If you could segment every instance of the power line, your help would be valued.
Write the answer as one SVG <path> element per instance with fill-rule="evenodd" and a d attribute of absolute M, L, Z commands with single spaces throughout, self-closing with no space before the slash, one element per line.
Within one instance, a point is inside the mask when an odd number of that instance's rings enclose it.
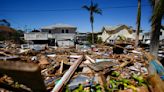
<path fill-rule="evenodd" d="M 137 7 L 139 6 L 130 5 L 128 6 L 119 6 L 109 7 L 105 7 L 101 9 L 109 9 L 122 8 L 130 8 Z M 146 7 L 151 5 L 143 5 L 140 7 Z"/>
<path fill-rule="evenodd" d="M 0 10 L 2 12 L 58 12 L 71 11 L 80 11 L 84 9 L 81 8 L 78 8 L 74 9 L 55 9 L 41 10 Z M 136 5 L 131 5 L 127 6 L 115 6 L 111 7 L 113 6 L 109 7 L 105 7 L 101 8 L 102 10 L 107 9 L 113 9 L 126 8 L 130 8 L 139 7 Z M 141 7 L 146 7 L 151 5 L 141 5 Z"/>

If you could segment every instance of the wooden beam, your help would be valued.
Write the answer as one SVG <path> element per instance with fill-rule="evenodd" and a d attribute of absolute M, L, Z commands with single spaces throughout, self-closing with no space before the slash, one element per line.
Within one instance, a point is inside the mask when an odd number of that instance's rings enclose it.
<path fill-rule="evenodd" d="M 90 61 L 92 62 L 90 63 L 96 63 L 95 60 L 94 60 L 90 57 L 87 55 L 85 55 L 85 58 Z"/>
<path fill-rule="evenodd" d="M 51 92 L 61 92 L 62 89 L 67 83 L 75 72 L 78 67 L 81 63 L 84 57 L 85 56 L 80 56 L 75 62 L 74 60 L 75 63 L 71 66 L 70 67 L 67 71 L 63 76 L 59 82 L 58 82 L 56 86 L 55 84 L 55 86 Z"/>

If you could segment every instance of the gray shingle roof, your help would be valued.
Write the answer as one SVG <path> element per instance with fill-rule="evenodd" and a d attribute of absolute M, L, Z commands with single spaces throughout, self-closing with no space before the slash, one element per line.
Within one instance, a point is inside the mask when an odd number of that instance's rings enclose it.
<path fill-rule="evenodd" d="M 120 24 L 121 25 L 111 26 L 104 26 L 104 27 L 106 31 L 110 31 L 115 30 L 120 27 L 125 27 L 130 28 L 128 26 Z"/>
<path fill-rule="evenodd" d="M 73 26 L 67 24 L 53 24 L 55 25 L 51 25 L 40 28 L 43 29 L 48 29 L 61 28 L 75 28 L 77 27 Z"/>
<path fill-rule="evenodd" d="M 109 30 L 108 31 L 114 30 L 123 25 L 118 25 L 116 26 L 104 26 L 105 30 Z"/>

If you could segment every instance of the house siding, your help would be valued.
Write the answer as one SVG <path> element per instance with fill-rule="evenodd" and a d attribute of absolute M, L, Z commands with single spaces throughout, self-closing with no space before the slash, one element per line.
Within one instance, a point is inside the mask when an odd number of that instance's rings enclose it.
<path fill-rule="evenodd" d="M 102 37 L 102 40 L 104 43 L 109 36 L 109 34 L 104 30 L 101 37 Z"/>
<path fill-rule="evenodd" d="M 146 43 L 149 39 L 150 41 L 151 36 L 151 32 L 146 32 L 148 33 L 144 33 L 143 38 L 143 43 Z M 161 33 L 159 39 L 160 41 L 164 40 L 164 30 L 161 29 L 160 31 Z"/>

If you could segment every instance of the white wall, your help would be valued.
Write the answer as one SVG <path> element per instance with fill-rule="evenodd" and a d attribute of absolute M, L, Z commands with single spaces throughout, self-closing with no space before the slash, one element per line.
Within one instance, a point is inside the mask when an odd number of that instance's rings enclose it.
<path fill-rule="evenodd" d="M 27 40 L 48 40 L 48 33 L 42 32 L 38 32 L 34 33 L 36 32 L 32 32 L 30 33 L 25 33 L 24 35 L 24 39 Z"/>
<path fill-rule="evenodd" d="M 33 32 L 29 33 L 25 33 L 24 35 L 24 39 L 27 40 L 44 40 L 53 39 L 53 38 L 57 40 L 71 39 L 72 41 L 75 37 L 75 34 L 69 33 L 70 34 L 65 33 L 51 34 L 49 34 L 45 32 L 38 32 L 34 33 L 36 32 Z"/>
<path fill-rule="evenodd" d="M 75 34 L 56 34 L 56 40 L 61 40 L 68 39 L 73 40 L 75 38 Z"/>
<path fill-rule="evenodd" d="M 109 36 L 108 32 L 107 34 L 106 31 L 103 31 L 102 35 L 101 38 L 102 36 L 102 41 L 105 42 L 105 41 Z"/>
<path fill-rule="evenodd" d="M 118 32 L 114 34 L 110 34 L 106 33 L 106 32 L 105 30 L 102 34 L 102 40 L 103 42 L 107 40 L 107 39 L 110 40 L 111 39 L 112 40 L 114 39 L 109 37 L 111 36 L 112 37 L 117 37 L 119 35 L 125 36 L 127 38 L 135 39 L 135 35 L 134 37 L 133 34 L 130 34 L 127 29 L 122 29 L 124 30 L 121 30 Z"/>
<path fill-rule="evenodd" d="M 146 40 L 150 40 L 151 35 L 149 31 L 149 35 L 145 35 L 144 33 L 144 37 L 143 41 L 145 44 Z M 160 31 L 162 32 L 162 36 L 161 34 L 159 39 L 161 40 L 164 40 L 164 30 L 161 29 Z"/>
<path fill-rule="evenodd" d="M 74 42 L 73 41 L 65 40 L 60 40 L 58 41 L 57 42 L 58 46 L 61 47 L 69 47 L 74 46 Z"/>
<path fill-rule="evenodd" d="M 121 30 L 117 33 L 112 35 L 117 35 L 115 36 L 121 35 L 127 38 L 135 39 L 136 38 L 132 35 L 134 34 L 130 34 L 127 29 L 122 29 L 124 30 Z"/>

